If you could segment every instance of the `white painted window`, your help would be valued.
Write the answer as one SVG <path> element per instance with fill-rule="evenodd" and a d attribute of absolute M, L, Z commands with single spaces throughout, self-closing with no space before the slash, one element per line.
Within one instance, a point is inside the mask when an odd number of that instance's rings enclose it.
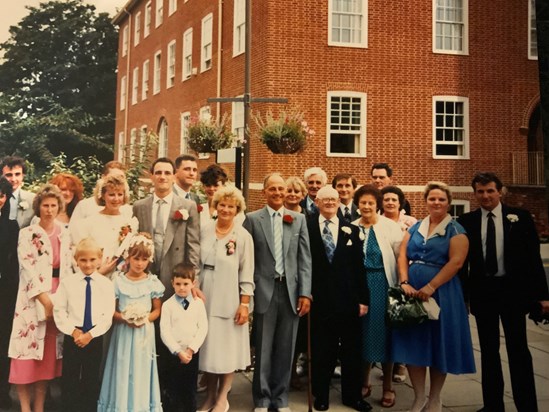
<path fill-rule="evenodd" d="M 137 12 L 134 19 L 134 46 L 136 46 L 140 43 L 141 31 L 141 12 Z"/>
<path fill-rule="evenodd" d="M 201 50 L 201 72 L 210 69 L 212 65 L 212 32 L 213 14 L 210 13 L 202 19 Z"/>
<path fill-rule="evenodd" d="M 120 100 L 119 104 L 120 110 L 121 111 L 125 110 L 126 106 L 127 90 L 127 78 L 128 77 L 124 76 L 121 78 L 120 89 Z"/>
<path fill-rule="evenodd" d="M 328 17 L 328 44 L 336 46 L 357 47 L 366 48 L 368 45 L 367 35 L 368 19 L 368 0 L 328 0 L 328 6 L 329 10 Z"/>
<path fill-rule="evenodd" d="M 169 6 L 168 11 L 169 15 L 172 15 L 177 9 L 177 0 L 169 0 Z"/>
<path fill-rule="evenodd" d="M 245 49 L 245 8 L 246 0 L 234 0 L 234 12 L 233 35 L 233 57 L 244 53 Z"/>
<path fill-rule="evenodd" d="M 176 40 L 172 40 L 167 47 L 167 70 L 166 87 L 169 88 L 174 86 L 175 80 L 175 74 L 176 52 Z"/>
<path fill-rule="evenodd" d="M 139 161 L 141 161 L 144 159 L 145 151 L 147 143 L 147 127 L 146 125 L 142 125 L 140 129 L 139 139 L 138 148 L 139 157 Z"/>
<path fill-rule="evenodd" d="M 142 100 L 146 100 L 148 98 L 149 88 L 149 70 L 150 64 L 149 60 L 147 60 L 143 63 L 142 78 Z"/>
<path fill-rule="evenodd" d="M 135 154 L 137 149 L 136 147 L 137 139 L 137 131 L 134 127 L 133 129 L 131 129 L 130 137 L 129 154 L 129 158 L 130 162 L 134 162 L 136 158 Z"/>
<path fill-rule="evenodd" d="M 117 159 L 119 162 L 123 162 L 124 151 L 125 143 L 125 135 L 123 131 L 122 131 L 118 133 L 117 155 Z"/>
<path fill-rule="evenodd" d="M 192 57 L 193 29 L 189 27 L 185 32 L 183 36 L 183 62 L 182 77 L 182 81 L 190 78 L 192 74 Z"/>
<path fill-rule="evenodd" d="M 139 67 L 135 67 L 133 70 L 132 83 L 132 93 L 131 97 L 132 105 L 133 105 L 137 104 L 138 100 L 138 96 L 139 76 Z"/>
<path fill-rule="evenodd" d="M 363 157 L 366 156 L 366 114 L 367 94 L 349 91 L 330 91 L 328 95 L 327 120 L 327 156 Z"/>
<path fill-rule="evenodd" d="M 162 119 L 162 121 L 159 128 L 158 135 L 158 157 L 167 157 L 168 153 L 168 125 L 165 119 Z"/>
<path fill-rule="evenodd" d="M 532 60 L 538 60 L 537 34 L 536 17 L 536 13 L 535 0 L 528 0 L 528 54 L 528 58 Z"/>
<path fill-rule="evenodd" d="M 181 113 L 180 120 L 181 124 L 180 125 L 181 134 L 180 135 L 180 153 L 186 153 L 189 151 L 188 144 L 188 135 L 189 137 L 188 129 L 188 125 L 191 119 L 191 113 L 189 112 L 183 112 L 185 113 Z"/>
<path fill-rule="evenodd" d="M 456 54 L 468 54 L 468 0 L 433 0 L 433 52 L 437 53 Z"/>
<path fill-rule="evenodd" d="M 240 141 L 244 140 L 244 102 L 232 102 L 232 131 L 234 135 L 238 136 Z M 243 97 L 242 95 L 237 97 Z"/>
<path fill-rule="evenodd" d="M 468 213 L 470 210 L 470 202 L 466 200 L 454 199 L 452 199 L 452 204 L 451 204 L 449 209 L 449 213 L 452 217 L 452 218 L 456 219 L 460 216 L 465 213 Z"/>
<path fill-rule="evenodd" d="M 159 27 L 163 22 L 163 12 L 164 14 L 163 4 L 164 0 L 156 0 L 155 19 L 155 27 Z"/>
<path fill-rule="evenodd" d="M 446 159 L 469 159 L 469 99 L 465 97 L 453 96 L 433 96 L 433 158 Z"/>
<path fill-rule="evenodd" d="M 125 57 L 127 54 L 128 50 L 128 46 L 129 28 L 126 24 L 122 30 L 122 57 Z"/>
<path fill-rule="evenodd" d="M 155 54 L 154 59 L 154 68 L 153 89 L 153 94 L 156 94 L 160 92 L 161 82 L 161 51 L 157 51 Z"/>
<path fill-rule="evenodd" d="M 144 25 L 144 37 L 146 37 L 150 34 L 152 15 L 152 3 L 153 2 L 149 1 L 146 4 L 145 8 Z"/>

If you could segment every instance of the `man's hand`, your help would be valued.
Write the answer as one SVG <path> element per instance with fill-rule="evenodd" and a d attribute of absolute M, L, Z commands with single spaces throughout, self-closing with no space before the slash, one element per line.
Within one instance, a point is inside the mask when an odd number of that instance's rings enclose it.
<path fill-rule="evenodd" d="M 369 307 L 367 305 L 359 304 L 359 317 L 361 317 L 367 314 L 368 312 Z"/>
<path fill-rule="evenodd" d="M 302 317 L 308 313 L 309 313 L 310 309 L 311 300 L 308 297 L 300 296 L 298 300 L 297 310 L 300 317 Z"/>
<path fill-rule="evenodd" d="M 85 332 L 87 333 L 82 333 L 79 337 L 75 339 L 75 343 L 78 347 L 83 348 L 89 344 L 89 343 L 93 338 L 89 332 Z"/>

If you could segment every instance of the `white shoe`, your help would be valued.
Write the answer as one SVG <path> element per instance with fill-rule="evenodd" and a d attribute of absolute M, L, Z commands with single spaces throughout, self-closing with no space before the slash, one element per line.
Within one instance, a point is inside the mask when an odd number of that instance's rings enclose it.
<path fill-rule="evenodd" d="M 278 408 L 277 411 L 280 412 L 291 412 L 291 409 L 288 407 L 284 407 L 282 408 Z"/>
<path fill-rule="evenodd" d="M 254 408 L 254 412 L 268 412 L 268 408 L 264 408 L 260 407 L 258 408 Z"/>

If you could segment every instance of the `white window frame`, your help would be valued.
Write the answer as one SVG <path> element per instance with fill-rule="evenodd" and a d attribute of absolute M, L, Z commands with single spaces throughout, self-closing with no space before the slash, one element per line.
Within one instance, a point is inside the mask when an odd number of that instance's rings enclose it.
<path fill-rule="evenodd" d="M 336 4 L 344 4 L 336 0 L 328 0 L 328 45 L 332 46 L 362 48 L 368 48 L 368 0 L 354 0 L 354 7 L 360 7 L 360 10 L 349 11 L 335 10 Z M 348 41 L 343 41 L 341 39 L 334 39 L 334 31 L 339 30 L 340 36 L 342 31 L 354 32 L 358 32 L 359 40 L 352 39 L 352 33 Z M 355 26 L 342 28 L 337 26 L 341 21 L 343 17 L 348 17 Z"/>
<path fill-rule="evenodd" d="M 168 153 L 168 140 L 169 142 L 168 135 L 168 124 L 165 118 L 163 118 L 159 126 L 158 133 L 158 157 L 167 157 Z"/>
<path fill-rule="evenodd" d="M 326 152 L 327 157 L 366 157 L 367 119 L 367 93 L 340 90 L 336 91 L 329 91 L 327 94 L 327 105 Z M 358 126 L 358 130 L 352 130 L 338 129 L 332 126 L 331 115 L 332 99 L 334 98 L 341 98 L 360 99 L 360 106 L 359 110 L 360 120 L 358 125 L 354 124 L 354 128 Z M 352 153 L 331 152 L 330 147 L 332 133 L 355 135 L 355 151 Z M 343 128 L 347 124 L 351 125 L 351 122 L 342 122 Z M 341 117 L 344 119 L 347 117 L 343 116 Z"/>
<path fill-rule="evenodd" d="M 130 134 L 129 153 L 128 160 L 133 163 L 134 162 L 136 158 L 135 154 L 137 138 L 137 130 L 136 128 L 132 128 Z"/>
<path fill-rule="evenodd" d="M 202 120 L 207 120 L 211 119 L 211 110 L 210 106 L 202 106 L 199 110 L 199 119 Z M 199 153 L 198 156 L 199 159 L 207 159 L 210 157 L 210 153 Z"/>
<path fill-rule="evenodd" d="M 180 153 L 188 153 L 189 148 L 188 147 L 188 135 L 189 137 L 188 128 L 188 124 L 191 118 L 191 113 L 188 111 L 180 114 L 180 123 L 181 121 L 180 128 Z"/>
<path fill-rule="evenodd" d="M 433 7 L 432 22 L 432 43 L 433 53 L 461 55 L 469 55 L 468 44 L 468 30 L 469 26 L 468 17 L 468 0 L 437 0 L 433 0 L 432 7 Z M 452 46 L 449 48 L 441 47 L 437 47 L 437 27 L 439 24 L 444 26 L 453 33 L 445 33 L 450 36 L 454 33 L 456 25 L 462 27 L 462 46 L 461 50 L 456 48 L 455 41 L 452 41 Z M 459 19 L 455 20 L 447 19 L 438 19 L 437 16 L 439 13 L 439 6 L 437 3 L 442 2 L 446 3 L 450 1 L 456 2 L 461 1 L 462 6 L 461 15 L 461 22 Z M 444 12 L 442 9 L 440 13 Z"/>
<path fill-rule="evenodd" d="M 169 0 L 169 4 L 168 11 L 169 16 L 170 16 L 177 11 L 177 0 Z"/>
<path fill-rule="evenodd" d="M 155 28 L 159 27 L 163 22 L 164 15 L 164 11 L 163 6 L 164 0 L 154 0 L 156 1 L 155 6 Z"/>
<path fill-rule="evenodd" d="M 119 162 L 123 162 L 123 158 L 125 142 L 125 136 L 124 131 L 120 131 L 118 135 L 118 140 L 117 144 L 118 148 L 117 159 Z"/>
<path fill-rule="evenodd" d="M 168 43 L 167 48 L 167 66 L 166 87 L 167 89 L 173 87 L 175 83 L 176 67 L 176 40 L 174 39 Z"/>
<path fill-rule="evenodd" d="M 450 206 L 449 213 L 452 217 L 452 218 L 457 219 L 458 216 L 455 213 L 455 207 L 458 206 L 463 206 L 464 211 L 462 212 L 467 214 L 470 210 L 470 201 L 466 200 L 456 199 L 452 199 L 452 202 Z"/>
<path fill-rule="evenodd" d="M 234 0 L 233 27 L 233 57 L 237 56 L 245 52 L 245 31 L 246 21 L 245 8 L 246 0 Z"/>
<path fill-rule="evenodd" d="M 211 13 L 202 18 L 201 29 L 201 72 L 211 69 L 212 65 L 213 29 L 213 14 Z"/>
<path fill-rule="evenodd" d="M 139 138 L 139 161 L 143 161 L 145 153 L 144 154 L 147 135 L 147 125 L 142 125 L 140 129 Z"/>
<path fill-rule="evenodd" d="M 152 22 L 152 1 L 148 1 L 145 6 L 144 25 L 144 38 L 148 37 L 149 36 Z"/>
<path fill-rule="evenodd" d="M 134 18 L 134 47 L 138 45 L 140 43 L 141 31 L 141 12 L 137 12 Z"/>
<path fill-rule="evenodd" d="M 129 26 L 127 25 L 125 25 L 122 30 L 122 57 L 124 57 L 127 55 L 128 51 L 129 41 L 128 36 L 129 38 Z"/>
<path fill-rule="evenodd" d="M 182 66 L 182 79 L 183 81 L 191 78 L 193 70 L 192 63 L 192 56 L 193 34 L 193 30 L 194 29 L 190 28 L 185 31 L 183 35 Z"/>
<path fill-rule="evenodd" d="M 159 93 L 161 88 L 161 81 L 162 59 L 162 54 L 160 50 L 155 53 L 154 57 L 153 88 L 153 95 L 155 95 Z"/>
<path fill-rule="evenodd" d="M 120 86 L 120 100 L 119 105 L 120 111 L 124 111 L 126 109 L 127 89 L 127 78 L 125 74 L 121 79 Z"/>
<path fill-rule="evenodd" d="M 536 21 L 536 15 L 535 0 L 528 0 L 528 60 L 538 60 L 537 34 Z"/>
<path fill-rule="evenodd" d="M 469 98 L 460 96 L 432 96 L 432 143 L 433 159 L 451 159 L 455 160 L 462 159 L 469 159 L 470 144 L 469 143 Z M 447 126 L 444 124 L 442 128 L 437 126 L 437 110 L 436 108 L 437 102 L 452 103 L 463 103 L 463 120 L 462 127 L 455 127 L 455 118 L 452 121 L 453 126 Z M 449 142 L 445 144 L 441 141 L 437 140 L 437 130 L 462 130 L 463 136 L 462 144 Z M 462 146 L 462 154 L 454 155 L 441 155 L 437 154 L 437 145 L 442 146 L 446 145 L 453 146 Z M 451 114 L 447 115 L 443 113 L 438 115 L 442 115 L 446 124 L 446 119 L 452 116 Z"/>
<path fill-rule="evenodd" d="M 139 80 L 139 66 L 137 66 L 133 69 L 132 80 L 132 90 L 131 101 L 132 105 L 134 105 L 138 103 L 138 98 Z"/>
<path fill-rule="evenodd" d="M 231 125 L 232 133 L 238 137 L 241 141 L 244 140 L 244 102 L 232 102 L 232 114 Z M 243 97 L 243 95 L 239 95 L 241 96 L 236 97 Z"/>
<path fill-rule="evenodd" d="M 150 66 L 150 62 L 148 58 L 143 64 L 142 75 L 142 101 L 148 99 L 149 89 Z"/>

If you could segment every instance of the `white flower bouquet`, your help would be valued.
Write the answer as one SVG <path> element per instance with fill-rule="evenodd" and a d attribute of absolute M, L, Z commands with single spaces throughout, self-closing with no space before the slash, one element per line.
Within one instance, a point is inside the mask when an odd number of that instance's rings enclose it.
<path fill-rule="evenodd" d="M 142 304 L 143 303 L 131 303 L 125 307 L 125 308 L 122 312 L 123 319 L 130 323 L 135 325 L 140 326 L 144 324 L 148 321 L 148 317 L 150 312 L 149 308 Z"/>

